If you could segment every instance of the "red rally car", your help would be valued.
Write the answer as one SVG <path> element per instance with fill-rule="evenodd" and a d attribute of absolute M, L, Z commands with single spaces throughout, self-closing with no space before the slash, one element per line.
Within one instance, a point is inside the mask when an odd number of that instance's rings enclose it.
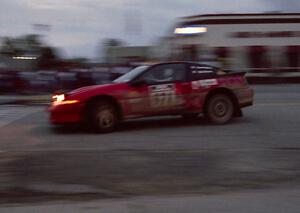
<path fill-rule="evenodd" d="M 50 119 L 53 124 L 57 124 L 78 123 L 83 122 L 99 132 L 108 132 L 113 130 L 119 121 L 131 118 L 162 115 L 181 115 L 186 118 L 192 118 L 202 114 L 208 118 L 212 123 L 219 124 L 225 124 L 233 117 L 243 116 L 240 108 L 253 105 L 253 91 L 248 85 L 243 72 L 226 72 L 214 67 L 197 63 L 185 62 L 170 62 L 146 66 L 140 66 L 134 69 L 117 79 L 111 84 L 90 86 L 81 88 L 68 93 L 53 96 L 53 102 L 49 108 L 50 114 Z"/>

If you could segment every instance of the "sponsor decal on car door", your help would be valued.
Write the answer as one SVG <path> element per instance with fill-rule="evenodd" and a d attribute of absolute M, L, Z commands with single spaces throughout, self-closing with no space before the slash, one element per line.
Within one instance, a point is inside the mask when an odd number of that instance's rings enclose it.
<path fill-rule="evenodd" d="M 176 93 L 176 89 L 175 84 L 164 84 L 162 85 L 155 85 L 149 86 L 149 92 L 150 106 L 152 109 L 167 108 L 171 108 L 177 106 L 179 102 Z"/>

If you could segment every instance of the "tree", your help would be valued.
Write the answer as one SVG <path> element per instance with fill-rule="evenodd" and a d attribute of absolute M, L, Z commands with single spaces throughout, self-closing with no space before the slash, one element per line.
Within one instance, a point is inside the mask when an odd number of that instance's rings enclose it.
<path fill-rule="evenodd" d="M 30 34 L 26 35 L 15 38 L 5 37 L 0 48 L 0 53 L 4 55 L 9 57 L 18 56 L 33 56 L 37 57 L 37 69 L 50 69 L 56 66 L 57 64 L 58 58 L 59 60 L 58 54 L 56 49 L 47 45 L 42 41 L 40 35 Z"/>
<path fill-rule="evenodd" d="M 7 37 L 5 37 L 1 40 L 3 40 L 2 43 L 0 50 L 0 52 L 2 55 L 9 56 L 11 57 L 22 53 L 22 50 L 15 45 L 15 43 L 14 39 Z"/>
<path fill-rule="evenodd" d="M 8 56 L 12 56 L 29 55 L 38 55 L 39 53 L 40 48 L 42 47 L 42 43 L 40 39 L 40 36 L 33 34 L 23 36 L 15 38 L 5 37 L 4 36 L 3 41 L 0 50 L 1 54 Z"/>
<path fill-rule="evenodd" d="M 38 54 L 42 47 L 43 46 L 44 46 L 39 35 L 31 34 L 24 36 L 23 40 L 26 45 L 28 50 L 32 50 L 30 51 L 34 54 Z"/>
<path fill-rule="evenodd" d="M 124 46 L 124 42 L 122 40 L 118 39 L 110 38 L 112 39 L 105 39 L 103 43 L 103 46 L 109 47 Z"/>
<path fill-rule="evenodd" d="M 54 48 L 46 46 L 40 48 L 40 53 L 38 59 L 38 66 L 37 64 L 38 69 L 49 69 L 53 68 L 57 66 L 58 58 L 56 50 Z"/>

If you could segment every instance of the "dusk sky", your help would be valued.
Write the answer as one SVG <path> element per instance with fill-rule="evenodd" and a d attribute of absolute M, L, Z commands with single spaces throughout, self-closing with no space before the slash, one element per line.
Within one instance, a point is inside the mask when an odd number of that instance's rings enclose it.
<path fill-rule="evenodd" d="M 153 44 L 161 36 L 165 36 L 177 17 L 211 13 L 250 13 L 271 11 L 296 12 L 300 11 L 300 0 L 188 0 L 80 0 L 0 0 L 0 37 L 7 36 L 17 36 L 32 33 L 44 34 L 44 40 L 49 44 L 61 49 L 64 57 L 81 57 L 96 58 L 99 51 L 101 41 L 106 38 L 118 38 L 124 40 L 130 45 L 148 45 Z M 48 32 L 35 30 L 32 24 L 46 24 L 51 27 Z"/>

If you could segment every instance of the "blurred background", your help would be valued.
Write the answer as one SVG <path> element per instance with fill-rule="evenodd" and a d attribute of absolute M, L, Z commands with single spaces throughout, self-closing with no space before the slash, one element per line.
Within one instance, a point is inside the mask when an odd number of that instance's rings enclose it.
<path fill-rule="evenodd" d="M 198 3 L 191 1 L 146 1 L 129 0 L 125 1 L 69 0 L 62 2 L 58 0 L 3 0 L 1 4 L 0 35 L 0 93 L 8 94 L 15 93 L 20 94 L 49 93 L 59 90 L 69 90 L 88 85 L 108 83 L 136 66 L 144 63 L 177 60 L 195 61 L 220 67 L 226 69 L 248 71 L 248 78 L 250 83 L 299 81 L 300 31 L 300 16 L 297 12 L 300 7 L 299 2 L 295 0 L 290 0 L 286 3 L 282 1 L 250 0 L 240 2 L 227 0 L 217 4 L 216 1 L 202 1 Z"/>

